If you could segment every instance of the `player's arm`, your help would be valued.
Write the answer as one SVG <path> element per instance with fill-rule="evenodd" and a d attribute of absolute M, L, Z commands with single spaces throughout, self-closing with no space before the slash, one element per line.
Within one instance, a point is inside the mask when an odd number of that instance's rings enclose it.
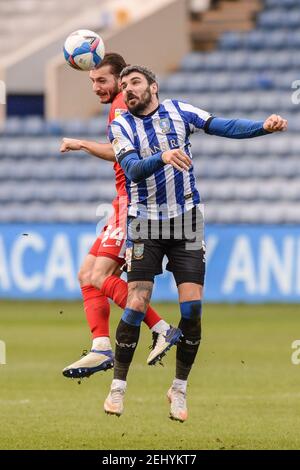
<path fill-rule="evenodd" d="M 167 164 L 171 164 L 175 168 L 180 171 L 189 170 L 192 162 L 190 158 L 180 149 L 176 149 L 164 152 L 159 152 L 146 158 L 142 161 L 136 152 L 129 152 L 119 156 L 117 160 L 126 174 L 127 178 L 136 183 L 137 183 L 147 178 Z"/>
<path fill-rule="evenodd" d="M 236 139 L 242 139 L 256 137 L 275 132 L 285 131 L 287 128 L 287 120 L 283 119 L 281 116 L 273 114 L 264 121 L 253 121 L 245 119 L 227 119 L 215 117 L 206 111 L 189 104 L 178 101 L 174 101 L 175 106 L 177 107 L 182 117 L 186 124 L 189 133 L 193 133 L 199 130 L 203 130 L 208 134 Z"/>
<path fill-rule="evenodd" d="M 111 143 L 100 143 L 92 141 L 83 140 L 67 138 L 63 138 L 60 150 L 63 153 L 71 151 L 78 151 L 82 150 L 96 157 L 104 160 L 113 162 L 116 161 L 114 152 Z"/>
<path fill-rule="evenodd" d="M 209 118 L 205 124 L 204 129 L 208 134 L 230 138 L 235 139 L 241 139 L 257 137 L 276 132 L 281 132 L 287 130 L 287 120 L 283 119 L 281 116 L 273 114 L 264 121 L 253 121 L 245 119 L 226 119 L 214 117 Z"/>

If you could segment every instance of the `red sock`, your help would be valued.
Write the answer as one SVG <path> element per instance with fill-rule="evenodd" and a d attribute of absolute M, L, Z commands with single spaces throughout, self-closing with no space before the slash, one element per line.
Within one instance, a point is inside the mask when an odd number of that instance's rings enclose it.
<path fill-rule="evenodd" d="M 93 338 L 104 336 L 109 336 L 109 327 L 110 305 L 108 299 L 96 288 L 91 285 L 81 287 L 85 313 Z"/>
<path fill-rule="evenodd" d="M 101 293 L 107 297 L 113 300 L 115 304 L 124 309 L 126 306 L 128 291 L 128 284 L 123 280 L 116 276 L 111 276 L 107 277 L 102 286 Z M 161 320 L 161 317 L 149 306 L 145 316 L 144 321 L 149 328 L 151 328 L 157 323 Z"/>

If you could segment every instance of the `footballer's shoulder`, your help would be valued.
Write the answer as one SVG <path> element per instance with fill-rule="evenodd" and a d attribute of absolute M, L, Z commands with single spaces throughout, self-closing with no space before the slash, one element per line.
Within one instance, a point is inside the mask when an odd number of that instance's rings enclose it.
<path fill-rule="evenodd" d="M 178 103 L 178 100 L 174 99 L 173 99 L 168 98 L 164 99 L 162 103 L 164 106 L 172 104 Z"/>
<path fill-rule="evenodd" d="M 176 99 L 166 99 L 161 103 L 166 107 L 175 106 L 177 108 L 181 108 L 181 105 L 188 104 L 185 101 Z"/>
<path fill-rule="evenodd" d="M 123 112 L 117 115 L 116 115 L 111 124 L 123 125 L 129 122 L 130 118 L 129 116 L 130 114 L 126 109 L 126 111 L 124 110 Z"/>

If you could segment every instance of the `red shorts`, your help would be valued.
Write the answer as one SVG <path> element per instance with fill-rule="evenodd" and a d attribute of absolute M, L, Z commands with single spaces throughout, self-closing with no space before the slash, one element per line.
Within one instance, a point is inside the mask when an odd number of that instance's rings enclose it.
<path fill-rule="evenodd" d="M 127 209 L 127 196 L 118 196 L 113 200 L 112 205 L 114 210 L 112 215 L 108 220 L 107 224 L 103 229 L 101 233 L 88 253 L 92 255 L 98 257 L 102 256 L 110 258 L 116 261 L 121 265 L 124 265 L 124 260 L 126 248 L 126 231 Z"/>

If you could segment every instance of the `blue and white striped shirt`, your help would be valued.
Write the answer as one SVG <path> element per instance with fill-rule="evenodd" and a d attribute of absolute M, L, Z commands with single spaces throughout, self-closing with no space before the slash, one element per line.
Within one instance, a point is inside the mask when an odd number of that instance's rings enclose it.
<path fill-rule="evenodd" d="M 124 153 L 136 152 L 141 160 L 159 152 L 180 148 L 192 158 L 190 147 L 189 136 L 196 131 L 204 129 L 206 123 L 211 116 L 209 113 L 193 106 L 176 100 L 165 100 L 151 115 L 140 117 L 135 116 L 128 112 L 121 115 L 112 122 L 109 128 L 109 137 L 114 149 L 117 161 Z M 169 218 L 175 217 L 191 209 L 200 203 L 200 196 L 195 186 L 195 180 L 192 167 L 187 171 L 180 172 L 170 165 L 165 165 L 151 176 L 140 182 L 135 183 L 126 178 L 126 184 L 129 201 L 128 215 L 145 217 L 150 219 Z"/>

